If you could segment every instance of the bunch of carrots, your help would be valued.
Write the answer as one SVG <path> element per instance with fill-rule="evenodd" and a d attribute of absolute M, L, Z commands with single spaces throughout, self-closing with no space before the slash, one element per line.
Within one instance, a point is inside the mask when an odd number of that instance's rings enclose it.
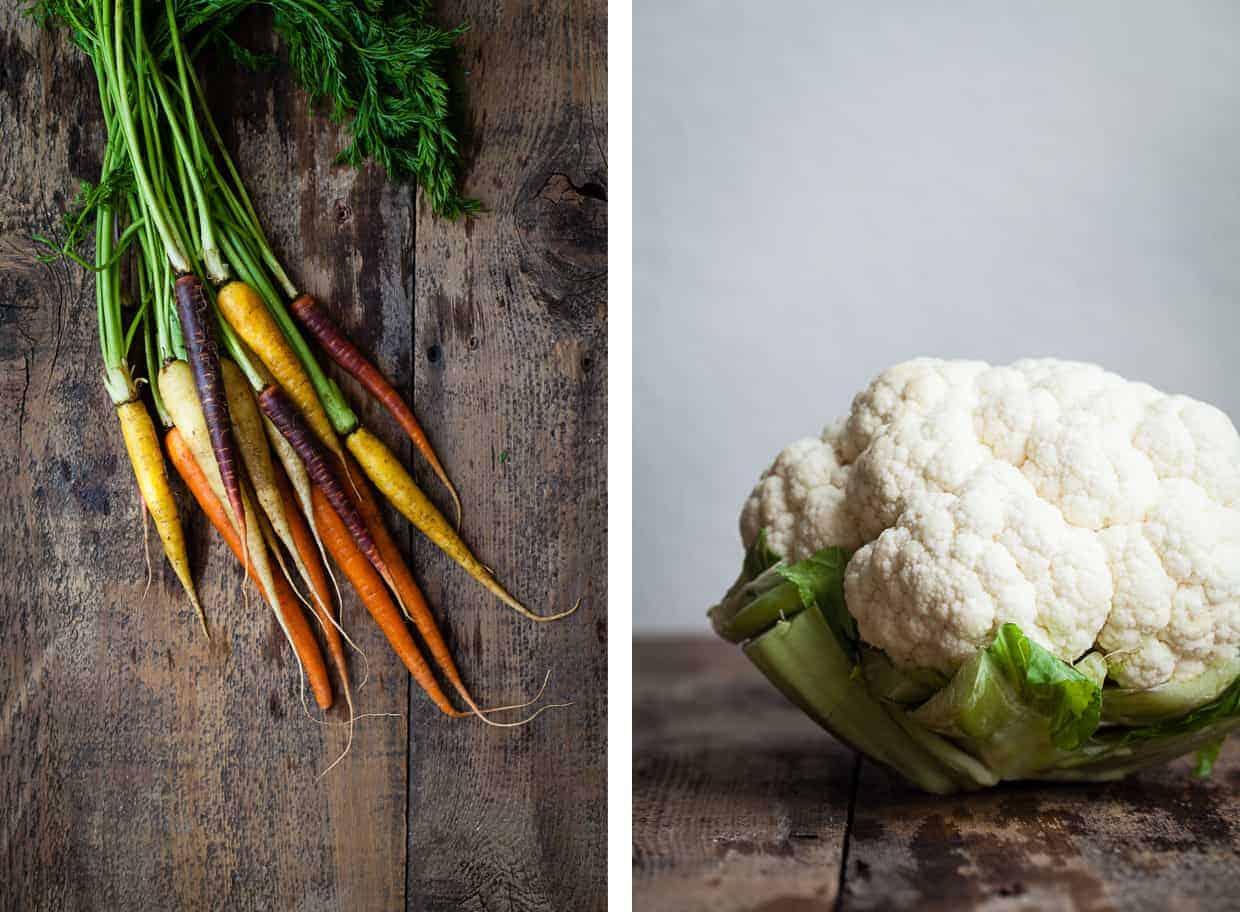
<path fill-rule="evenodd" d="M 465 684 L 431 610 L 381 517 L 374 489 L 492 594 L 528 619 L 547 622 L 573 612 L 536 616 L 505 590 L 381 440 L 361 423 L 310 347 L 310 338 L 392 414 L 452 497 L 459 525 L 461 501 L 414 414 L 379 370 L 347 339 L 312 296 L 293 282 L 266 238 L 253 204 L 209 114 L 194 60 L 181 35 L 184 11 L 172 0 L 57 0 L 55 13 L 93 64 L 108 137 L 101 174 L 75 218 L 94 217 L 94 262 L 75 254 L 73 232 L 58 249 L 96 272 L 96 304 L 106 389 L 117 414 L 139 488 L 170 563 L 208 636 L 208 621 L 190 573 L 185 537 L 165 462 L 165 455 L 275 615 L 320 708 L 334 701 L 326 664 L 305 609 L 314 617 L 343 685 L 352 718 L 343 633 L 334 610 L 326 554 L 346 576 L 405 667 L 445 715 L 476 716 L 491 725 L 517 725 L 529 720 L 496 723 L 489 715 L 526 704 L 481 710 Z M 320 0 L 280 0 L 285 9 L 325 10 Z M 466 707 L 459 710 L 442 690 L 431 664 Z M 122 265 L 128 262 L 133 285 L 122 293 Z M 406 621 L 411 621 L 432 661 L 428 664 Z M 140 391 L 145 384 L 163 438 Z M 131 362 L 143 364 L 145 377 L 136 380 Z M 126 320 L 124 300 L 136 305 Z"/>

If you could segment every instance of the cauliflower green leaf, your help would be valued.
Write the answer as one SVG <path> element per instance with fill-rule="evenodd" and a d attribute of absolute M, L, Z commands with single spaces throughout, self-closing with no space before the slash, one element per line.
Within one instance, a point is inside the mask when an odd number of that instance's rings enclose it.
<path fill-rule="evenodd" d="M 1098 727 L 1101 711 L 1101 690 L 1097 684 L 1028 638 L 1016 624 L 1003 624 L 993 642 L 963 665 L 941 691 L 912 713 L 913 720 L 941 734 L 957 739 L 1004 778 L 1015 778 L 1055 761 L 1060 751 L 1072 751 L 1084 744 Z"/>
<path fill-rule="evenodd" d="M 838 548 L 823 549 L 799 562 L 789 565 L 767 546 L 764 529 L 747 553 L 740 575 L 722 601 L 709 612 L 716 630 L 721 636 L 738 643 L 762 632 L 781 619 L 788 619 L 811 607 L 818 607 L 849 653 L 855 655 L 856 625 L 844 604 L 843 579 L 851 552 Z"/>
<path fill-rule="evenodd" d="M 792 564 L 783 561 L 760 534 L 747 554 L 740 578 L 711 615 L 721 635 L 742 644 L 747 657 L 790 699 L 842 741 L 896 771 L 926 791 L 942 794 L 987 787 L 1006 779 L 1112 780 L 1142 768 L 1196 752 L 1198 775 L 1207 775 L 1224 737 L 1240 724 L 1240 665 L 1227 665 L 1198 680 L 1140 692 L 1106 686 L 1106 661 L 1093 651 L 1072 666 L 1032 639 L 1014 622 L 1001 625 L 991 641 L 951 674 L 897 665 L 885 652 L 861 641 L 845 600 L 844 578 L 851 552 L 828 547 Z"/>

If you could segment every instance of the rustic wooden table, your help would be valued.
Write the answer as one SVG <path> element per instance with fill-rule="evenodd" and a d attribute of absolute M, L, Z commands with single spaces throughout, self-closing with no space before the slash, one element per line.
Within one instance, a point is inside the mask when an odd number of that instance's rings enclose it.
<path fill-rule="evenodd" d="M 783 698 L 735 648 L 721 641 L 697 638 L 639 640 L 634 647 L 634 907 L 647 912 L 757 912 L 828 912 L 832 910 L 1106 910 L 1237 909 L 1240 899 L 1240 743 L 1227 744 L 1209 781 L 1194 780 L 1187 761 L 1106 786 L 1010 785 L 966 797 L 939 799 L 916 792 L 835 741 Z"/>
<path fill-rule="evenodd" d="M 369 682 L 358 694 L 359 712 L 400 714 L 359 721 L 351 755 L 321 782 L 315 778 L 346 743 L 342 727 L 313 724 L 302 712 L 296 673 L 277 626 L 256 604 L 245 612 L 235 562 L 189 507 L 192 560 L 217 632 L 207 645 L 169 569 L 159 561 L 148 593 L 135 483 L 101 382 L 90 279 L 73 265 L 37 266 L 26 257 L 28 234 L 53 225 L 81 179 L 97 176 L 103 133 L 91 71 L 65 37 L 39 28 L 13 2 L 0 6 L 0 142 L 0 530 L 0 909 L 592 910 L 604 907 L 606 626 L 606 3 L 451 1 L 436 10 L 440 22 L 470 21 L 461 49 L 470 124 L 468 190 L 491 210 L 468 224 L 438 222 L 407 188 L 388 184 L 380 171 L 332 166 L 342 133 L 312 110 L 285 70 L 254 76 L 223 65 L 209 73 L 215 111 L 275 244 L 300 277 L 407 393 L 465 499 L 464 536 L 510 588 L 541 611 L 585 601 L 577 617 L 536 627 L 503 608 L 402 521 L 393 523 L 479 697 L 494 704 L 532 693 L 551 667 L 550 695 L 578 701 L 520 731 L 442 719 L 411 681 L 350 594 L 343 615 L 369 660 Z M 363 416 L 427 482 L 430 476 L 384 413 L 367 403 Z M 275 47 L 259 15 L 242 23 L 250 47 Z M 355 404 L 365 401 L 354 384 L 342 381 Z"/>

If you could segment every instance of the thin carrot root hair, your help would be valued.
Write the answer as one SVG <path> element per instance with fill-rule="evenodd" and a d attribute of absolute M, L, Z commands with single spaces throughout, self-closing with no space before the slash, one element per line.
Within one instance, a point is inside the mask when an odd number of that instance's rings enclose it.
<path fill-rule="evenodd" d="M 573 701 L 546 704 L 525 718 L 511 722 L 497 722 L 489 718 L 490 714 L 527 708 L 540 700 L 548 684 L 551 673 L 549 669 L 541 687 L 532 699 L 519 703 L 483 709 L 479 709 L 469 697 L 463 695 L 462 699 L 470 706 L 471 713 L 461 713 L 461 716 L 474 715 L 487 725 L 500 728 L 509 728 L 522 727 L 530 723 L 544 712 L 552 709 L 569 707 L 574 705 Z"/>
<path fill-rule="evenodd" d="M 335 726 L 348 725 L 349 731 L 345 748 L 326 768 L 315 777 L 316 782 L 322 779 L 336 767 L 349 753 L 353 739 L 354 729 L 354 722 L 369 718 L 402 718 L 402 713 L 380 712 L 373 712 L 351 715 L 347 722 L 335 722 L 314 718 L 307 712 L 307 716 L 311 721 L 318 725 L 330 728 Z"/>
<path fill-rule="evenodd" d="M 316 718 L 312 715 L 308 715 L 308 721 L 318 726 L 325 728 L 336 728 L 350 725 L 350 720 L 331 720 L 324 718 Z M 354 718 L 358 721 L 370 718 L 403 718 L 404 713 L 394 712 L 367 712 L 357 714 Z"/>
<path fill-rule="evenodd" d="M 342 679 L 348 716 L 347 722 L 348 730 L 345 746 L 339 755 L 316 777 L 316 781 L 326 775 L 347 756 L 352 746 L 357 716 L 354 705 L 351 690 L 347 684 L 347 669 L 340 668 Z"/>

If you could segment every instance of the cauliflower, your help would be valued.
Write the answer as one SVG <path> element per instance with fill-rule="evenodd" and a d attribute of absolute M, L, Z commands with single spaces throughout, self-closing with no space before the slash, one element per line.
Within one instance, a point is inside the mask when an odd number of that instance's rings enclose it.
<path fill-rule="evenodd" d="M 1095 649 L 1105 656 L 1108 677 L 1127 689 L 1143 689 L 1190 680 L 1234 660 L 1240 647 L 1240 436 L 1227 416 L 1209 405 L 1124 379 L 1093 365 L 1043 358 L 995 368 L 984 363 L 919 359 L 887 369 L 854 399 L 848 418 L 786 448 L 755 486 L 741 513 L 740 531 L 748 549 L 764 529 L 769 549 L 793 563 L 832 546 L 854 551 L 844 577 L 845 599 L 862 641 L 883 650 L 897 667 L 952 674 L 993 640 L 1005 623 L 1016 623 L 1029 639 L 1070 665 Z"/>

